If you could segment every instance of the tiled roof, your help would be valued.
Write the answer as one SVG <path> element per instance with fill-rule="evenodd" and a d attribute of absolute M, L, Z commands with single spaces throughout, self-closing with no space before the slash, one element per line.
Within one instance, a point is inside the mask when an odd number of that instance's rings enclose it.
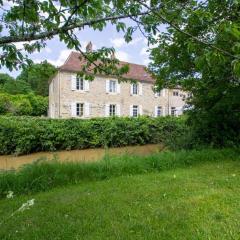
<path fill-rule="evenodd" d="M 146 67 L 143 65 L 136 64 L 120 61 L 120 62 L 119 66 L 128 64 L 129 65 L 129 69 L 128 73 L 123 75 L 124 78 L 128 79 L 132 79 L 140 81 L 151 82 L 149 83 L 154 83 L 154 79 L 151 76 L 146 70 Z M 71 52 L 69 56 L 63 65 L 60 67 L 59 68 L 60 71 L 65 71 L 76 72 L 80 71 L 82 67 L 86 62 L 86 60 L 82 57 L 81 53 L 75 52 Z"/>

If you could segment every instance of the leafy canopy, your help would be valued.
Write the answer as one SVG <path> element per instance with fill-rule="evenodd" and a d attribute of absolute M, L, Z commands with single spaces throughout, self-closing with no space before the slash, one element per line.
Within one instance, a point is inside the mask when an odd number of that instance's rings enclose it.
<path fill-rule="evenodd" d="M 51 64 L 46 61 L 42 61 L 44 62 L 37 64 L 33 64 L 24 68 L 20 74 L 17 78 L 17 81 L 23 81 L 30 85 L 31 88 L 37 95 L 48 96 L 48 82 L 51 77 L 56 73 L 57 69 Z"/>
<path fill-rule="evenodd" d="M 160 21 L 166 24 L 166 30 L 161 32 L 157 31 L 154 33 L 150 28 L 148 31 L 152 36 L 152 41 L 156 46 L 150 51 L 151 59 L 150 69 L 155 76 L 159 87 L 169 87 L 180 86 L 184 89 L 193 93 L 192 97 L 189 101 L 194 107 L 190 113 L 190 117 L 189 121 L 195 132 L 194 137 L 199 139 L 205 143 L 210 143 L 218 145 L 232 145 L 240 143 L 240 132 L 239 128 L 240 120 L 240 1 L 220 1 L 216 0 L 202 1 L 183 1 L 179 2 L 165 1 L 160 12 L 156 13 L 154 18 L 149 21 L 152 25 L 156 24 Z M 158 5 L 157 0 L 154 6 Z"/>

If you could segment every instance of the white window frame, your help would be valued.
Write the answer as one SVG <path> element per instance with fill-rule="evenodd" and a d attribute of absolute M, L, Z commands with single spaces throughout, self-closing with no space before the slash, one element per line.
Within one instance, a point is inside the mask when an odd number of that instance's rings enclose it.
<path fill-rule="evenodd" d="M 162 106 L 155 106 L 155 117 L 158 117 L 163 116 L 163 110 Z"/>
<path fill-rule="evenodd" d="M 132 95 L 138 95 L 139 93 L 139 87 L 138 83 L 133 83 L 132 86 Z"/>
<path fill-rule="evenodd" d="M 78 117 L 82 117 L 86 114 L 85 113 L 84 107 L 85 109 L 85 104 L 83 103 L 77 102 L 76 105 L 76 116 Z"/>
<path fill-rule="evenodd" d="M 86 102 L 75 102 L 71 103 L 71 113 L 72 117 L 76 117 L 81 118 L 89 117 L 90 115 L 90 105 L 91 107 L 90 103 Z M 82 113 L 84 114 L 78 114 L 78 112 L 77 108 L 80 108 L 80 105 L 78 107 L 78 104 L 84 104 L 82 106 Z"/>
<path fill-rule="evenodd" d="M 84 91 L 85 89 L 85 81 L 83 77 L 78 77 L 77 75 L 76 80 L 76 90 Z"/>
<path fill-rule="evenodd" d="M 179 92 L 175 90 L 174 92 L 173 90 L 173 96 L 178 97 L 179 96 Z"/>
<path fill-rule="evenodd" d="M 115 80 L 109 80 L 109 93 L 116 93 L 117 91 L 117 81 Z"/>
<path fill-rule="evenodd" d="M 114 117 L 112 116 L 117 116 L 117 105 L 115 104 L 109 104 L 109 116 Z"/>
<path fill-rule="evenodd" d="M 120 93 L 120 82 L 119 84 L 118 80 L 112 79 L 107 79 L 106 82 L 106 93 L 111 94 L 116 94 Z M 112 88 L 111 83 L 115 82 L 113 83 L 115 83 L 115 87 L 114 89 Z"/>
<path fill-rule="evenodd" d="M 177 112 L 177 111 L 176 107 L 171 107 L 170 110 L 170 115 L 172 116 L 176 116 Z"/>
<path fill-rule="evenodd" d="M 132 105 L 132 117 L 138 117 L 139 115 L 139 106 L 137 105 Z M 136 115 L 134 115 L 134 110 L 136 110 Z"/>

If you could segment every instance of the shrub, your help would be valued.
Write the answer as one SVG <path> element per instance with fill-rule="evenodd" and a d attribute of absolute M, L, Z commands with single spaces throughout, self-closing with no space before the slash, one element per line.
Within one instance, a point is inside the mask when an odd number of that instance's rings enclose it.
<path fill-rule="evenodd" d="M 181 136 L 186 131 L 185 122 L 180 118 L 165 117 L 155 118 L 144 117 L 134 118 L 100 118 L 87 120 L 71 119 L 46 119 L 26 117 L 8 117 L 0 117 L 0 154 L 9 154 L 13 153 L 18 154 L 24 154 L 39 151 L 48 151 L 77 149 L 101 147 L 117 147 L 122 146 L 155 143 L 162 143 L 171 147 L 174 147 L 174 143 L 177 137 Z"/>
<path fill-rule="evenodd" d="M 23 94 L 12 95 L 4 93 L 0 93 L 0 114 L 12 115 L 23 116 L 21 115 L 38 116 L 47 115 L 48 103 L 48 98 L 46 97 L 38 96 L 31 93 L 25 95 Z"/>
<path fill-rule="evenodd" d="M 5 114 L 9 111 L 11 104 L 11 102 L 10 97 L 6 94 L 0 94 L 0 114 Z"/>

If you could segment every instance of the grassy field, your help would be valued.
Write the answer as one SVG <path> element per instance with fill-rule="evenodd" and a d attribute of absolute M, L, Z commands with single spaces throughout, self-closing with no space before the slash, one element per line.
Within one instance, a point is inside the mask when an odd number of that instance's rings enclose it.
<path fill-rule="evenodd" d="M 206 162 L 186 168 L 178 168 L 166 171 L 143 174 L 114 177 L 105 180 L 84 182 L 71 186 L 56 188 L 46 192 L 15 197 L 11 199 L 0 199 L 0 222 L 7 217 L 29 199 L 35 198 L 35 205 L 28 210 L 18 213 L 13 217 L 4 222 L 0 227 L 0 239 L 20 239 L 29 240 L 35 239 L 39 240 L 44 239 L 83 239 L 90 240 L 120 239 L 124 240 L 131 239 L 155 239 L 160 240 L 187 239 L 192 240 L 209 239 L 213 240 L 240 239 L 240 161 L 221 161 L 212 163 Z"/>

